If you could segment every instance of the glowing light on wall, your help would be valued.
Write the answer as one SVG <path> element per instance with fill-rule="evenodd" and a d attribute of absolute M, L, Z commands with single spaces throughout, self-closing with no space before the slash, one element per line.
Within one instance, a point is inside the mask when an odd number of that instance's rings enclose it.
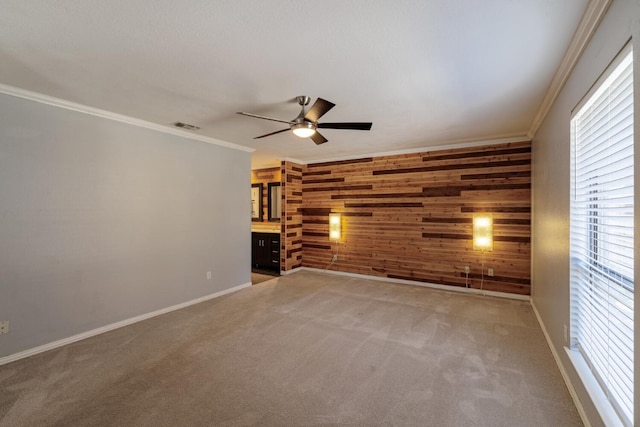
<path fill-rule="evenodd" d="M 340 240 L 341 236 L 341 215 L 338 213 L 330 213 L 329 216 L 329 234 L 330 240 L 334 240 L 336 241 Z"/>
<path fill-rule="evenodd" d="M 473 250 L 480 250 L 493 251 L 493 218 L 491 214 L 475 214 L 473 217 Z"/>

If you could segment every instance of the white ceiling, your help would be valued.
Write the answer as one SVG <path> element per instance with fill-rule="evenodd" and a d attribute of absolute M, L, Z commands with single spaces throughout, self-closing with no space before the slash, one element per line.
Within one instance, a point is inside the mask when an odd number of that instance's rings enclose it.
<path fill-rule="evenodd" d="M 198 134 L 257 149 L 253 155 L 253 168 L 275 165 L 280 157 L 310 161 L 447 145 L 454 143 L 526 136 L 587 6 L 588 0 L 315 0 L 215 0 L 58 0 L 0 0 L 0 83 L 164 125 L 181 121 L 202 127 Z M 325 98 L 337 105 L 319 121 L 373 121 L 372 131 L 322 130 L 329 142 L 320 146 L 287 132 L 255 141 L 252 137 L 285 128 L 284 124 L 235 115 L 238 110 L 289 120 L 295 117 L 300 109 L 293 99 L 298 94 Z"/>

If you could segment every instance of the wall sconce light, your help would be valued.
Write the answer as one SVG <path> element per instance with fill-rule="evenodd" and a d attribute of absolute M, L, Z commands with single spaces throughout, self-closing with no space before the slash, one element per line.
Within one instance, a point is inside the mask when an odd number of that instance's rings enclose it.
<path fill-rule="evenodd" d="M 493 218 L 491 214 L 473 214 L 473 250 L 493 251 Z"/>
<path fill-rule="evenodd" d="M 341 236 L 341 215 L 338 213 L 329 213 L 329 236 L 330 240 L 340 241 Z"/>

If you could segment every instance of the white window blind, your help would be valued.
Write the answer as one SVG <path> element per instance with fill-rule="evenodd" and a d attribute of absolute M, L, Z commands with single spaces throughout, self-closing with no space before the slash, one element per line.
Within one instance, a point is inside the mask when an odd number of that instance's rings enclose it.
<path fill-rule="evenodd" d="M 572 193 L 570 227 L 571 346 L 582 354 L 609 400 L 623 422 L 633 425 L 634 329 L 634 246 L 633 75 L 631 46 L 627 46 L 575 113 L 571 121 L 571 187 Z"/>

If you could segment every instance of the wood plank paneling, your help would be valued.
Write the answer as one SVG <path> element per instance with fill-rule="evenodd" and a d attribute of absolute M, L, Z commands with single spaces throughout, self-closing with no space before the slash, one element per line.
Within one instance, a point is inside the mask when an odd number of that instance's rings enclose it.
<path fill-rule="evenodd" d="M 301 266 L 324 269 L 329 266 L 336 245 L 328 240 L 328 214 L 335 211 L 342 214 L 342 239 L 339 245 L 339 259 L 330 267 L 334 270 L 456 286 L 467 286 L 509 293 L 530 294 L 531 174 L 531 142 L 523 142 L 429 152 L 311 164 L 302 167 L 302 182 L 291 179 L 300 184 L 302 204 L 289 204 L 287 215 L 297 215 L 295 224 L 301 226 L 300 233 L 294 237 L 301 241 Z M 471 217 L 477 212 L 491 212 L 494 217 L 494 250 L 490 252 L 473 251 L 471 238 L 472 232 Z M 468 280 L 463 269 L 466 264 L 472 268 Z M 488 267 L 494 268 L 494 277 L 487 277 Z"/>
<path fill-rule="evenodd" d="M 282 237 L 281 256 L 281 271 L 289 271 L 302 266 L 303 250 L 303 230 L 302 217 L 303 193 L 302 186 L 303 166 L 289 161 L 284 161 L 281 163 L 282 187 L 282 199 L 283 197 L 281 220 L 283 239 Z"/>

